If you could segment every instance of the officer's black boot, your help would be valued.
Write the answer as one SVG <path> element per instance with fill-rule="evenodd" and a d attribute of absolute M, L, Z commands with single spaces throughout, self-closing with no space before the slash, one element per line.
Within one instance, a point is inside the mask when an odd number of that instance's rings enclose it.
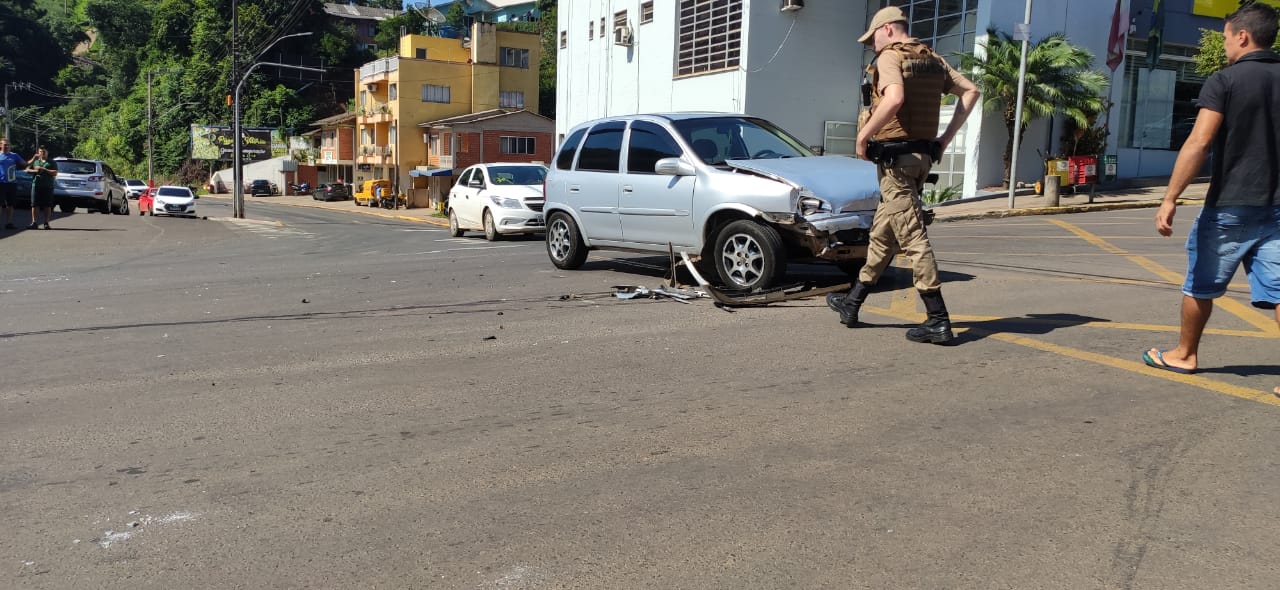
<path fill-rule="evenodd" d="M 870 291 L 870 285 L 856 281 L 849 293 L 843 295 L 835 293 L 827 294 L 827 305 L 839 313 L 841 323 L 850 328 L 855 327 L 858 322 L 858 315 L 860 307 L 865 301 Z"/>
<path fill-rule="evenodd" d="M 954 338 L 948 313 L 940 290 L 931 292 L 919 292 L 927 311 L 927 320 L 906 333 L 906 338 L 915 342 L 926 342 L 938 344 L 948 342 Z"/>

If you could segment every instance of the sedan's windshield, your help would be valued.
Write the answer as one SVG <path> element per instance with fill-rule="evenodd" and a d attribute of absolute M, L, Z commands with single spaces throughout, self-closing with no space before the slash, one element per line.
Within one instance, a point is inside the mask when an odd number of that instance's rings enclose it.
<path fill-rule="evenodd" d="M 722 165 L 726 160 L 739 159 L 757 159 L 803 157 L 814 155 L 801 142 L 766 120 L 746 117 L 710 117 L 676 120 L 672 124 L 702 161 L 710 165 Z"/>
<path fill-rule="evenodd" d="M 176 187 L 162 187 L 158 189 L 157 194 L 159 196 L 186 197 L 191 197 L 192 195 L 188 189 Z"/>
<path fill-rule="evenodd" d="M 487 169 L 491 180 L 494 184 L 541 185 L 546 174 L 546 169 L 540 166 L 492 166 Z"/>

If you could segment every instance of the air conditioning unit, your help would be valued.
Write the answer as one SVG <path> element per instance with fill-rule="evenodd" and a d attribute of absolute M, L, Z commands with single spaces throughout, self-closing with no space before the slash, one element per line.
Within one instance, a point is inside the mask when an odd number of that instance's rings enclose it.
<path fill-rule="evenodd" d="M 631 27 L 626 25 L 614 27 L 614 44 L 616 45 L 629 47 L 633 45 L 633 31 Z"/>
<path fill-rule="evenodd" d="M 804 7 L 804 0 L 782 0 L 780 10 L 783 12 L 787 12 L 798 11 Z"/>

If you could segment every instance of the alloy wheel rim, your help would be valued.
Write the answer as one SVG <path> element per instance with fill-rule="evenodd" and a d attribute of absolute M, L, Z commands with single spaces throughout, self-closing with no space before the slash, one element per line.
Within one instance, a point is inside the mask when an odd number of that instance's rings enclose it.
<path fill-rule="evenodd" d="M 551 248 L 551 255 L 557 260 L 563 260 L 567 255 L 569 249 L 568 230 L 567 226 L 562 220 L 558 220 L 552 223 L 550 231 L 551 237 L 548 242 Z"/>
<path fill-rule="evenodd" d="M 749 286 L 757 282 L 763 275 L 764 257 L 762 249 L 758 243 L 750 236 L 743 234 L 736 234 L 727 241 L 721 252 L 722 267 L 726 269 L 730 279 L 741 286 Z"/>

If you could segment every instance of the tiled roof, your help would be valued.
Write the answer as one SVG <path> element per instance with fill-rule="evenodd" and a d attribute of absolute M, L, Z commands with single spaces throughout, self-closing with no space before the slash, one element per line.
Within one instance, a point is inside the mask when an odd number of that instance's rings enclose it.
<path fill-rule="evenodd" d="M 514 115 L 521 113 L 527 113 L 539 117 L 546 118 L 536 113 L 522 109 L 505 109 L 499 108 L 456 116 L 429 122 L 421 123 L 417 126 L 424 127 L 445 126 L 466 124 L 471 123 Z"/>
<path fill-rule="evenodd" d="M 324 10 L 327 14 L 347 18 L 374 20 L 383 20 L 395 16 L 401 12 L 391 9 L 386 9 L 338 3 L 324 3 Z"/>
<path fill-rule="evenodd" d="M 347 122 L 356 119 L 356 113 L 351 112 L 344 113 L 316 120 L 310 124 L 317 127 L 335 125 Z"/>

